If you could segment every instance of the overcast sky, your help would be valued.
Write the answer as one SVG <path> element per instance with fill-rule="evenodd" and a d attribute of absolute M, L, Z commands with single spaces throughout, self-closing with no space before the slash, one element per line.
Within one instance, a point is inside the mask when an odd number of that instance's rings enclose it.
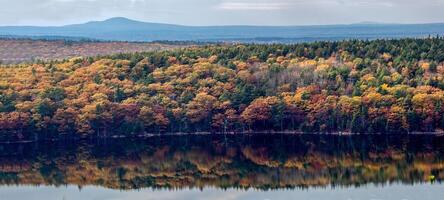
<path fill-rule="evenodd" d="M 325 24 L 345 24 L 363 22 L 402 23 L 421 23 L 444 22 L 444 0 L 0 0 L 0 25 L 60 25 L 84 22 L 94 20 L 101 20 L 117 16 L 150 22 L 156 22 L 189 25 L 302 25 Z"/>

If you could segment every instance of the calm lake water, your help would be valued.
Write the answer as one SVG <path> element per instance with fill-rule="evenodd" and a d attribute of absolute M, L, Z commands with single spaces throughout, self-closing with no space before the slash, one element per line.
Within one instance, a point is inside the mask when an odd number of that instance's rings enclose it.
<path fill-rule="evenodd" d="M 232 199 L 241 200 L 274 199 L 352 200 L 356 199 L 371 200 L 428 200 L 444 199 L 444 186 L 440 183 L 444 176 L 444 137 L 421 135 L 386 135 L 372 136 L 366 135 L 350 136 L 314 135 L 291 136 L 287 135 L 219 136 L 179 136 L 155 137 L 144 139 L 115 139 L 83 141 L 79 142 L 65 141 L 46 143 L 14 144 L 0 144 L 0 199 L 85 200 L 132 199 Z"/>

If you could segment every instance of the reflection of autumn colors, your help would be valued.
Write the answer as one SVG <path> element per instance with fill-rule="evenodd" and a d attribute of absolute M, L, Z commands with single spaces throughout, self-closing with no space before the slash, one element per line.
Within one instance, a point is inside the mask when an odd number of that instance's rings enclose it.
<path fill-rule="evenodd" d="M 0 182 L 5 185 L 16 184 L 47 185 L 57 185 L 72 184 L 81 186 L 94 185 L 117 189 L 132 189 L 149 187 L 156 188 L 181 188 L 196 187 L 201 188 L 213 186 L 220 188 L 253 188 L 264 189 L 327 186 L 357 186 L 370 183 L 381 184 L 392 182 L 414 183 L 418 182 L 439 181 L 444 177 L 444 163 L 443 159 L 444 145 L 444 138 L 431 136 L 352 136 L 278 136 L 231 136 L 227 138 L 220 136 L 210 138 L 206 136 L 191 136 L 164 138 L 152 138 L 146 141 L 113 141 L 83 142 L 79 144 L 65 143 L 52 144 L 2 145 L 0 164 Z"/>

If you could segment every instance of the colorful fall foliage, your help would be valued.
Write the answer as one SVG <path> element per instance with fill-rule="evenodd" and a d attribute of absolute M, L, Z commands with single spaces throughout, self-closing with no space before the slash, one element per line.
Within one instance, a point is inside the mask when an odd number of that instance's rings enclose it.
<path fill-rule="evenodd" d="M 2 139 L 32 139 L 41 137 L 76 136 L 94 136 L 131 135 L 143 133 L 186 132 L 205 132 L 286 131 L 375 133 L 439 132 L 444 129 L 444 38 L 415 39 L 360 41 L 320 42 L 286 45 L 214 45 L 202 47 L 193 47 L 169 51 L 111 55 L 91 58 L 77 58 L 65 61 L 4 66 L 0 67 L 0 130 Z"/>

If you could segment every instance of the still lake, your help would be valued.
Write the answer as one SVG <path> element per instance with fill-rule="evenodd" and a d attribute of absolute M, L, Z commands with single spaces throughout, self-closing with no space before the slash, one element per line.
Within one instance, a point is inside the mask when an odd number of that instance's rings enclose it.
<path fill-rule="evenodd" d="M 200 136 L 167 136 L 142 139 L 113 139 L 47 142 L 20 144 L 0 144 L 0 199 L 22 199 L 63 200 L 80 199 L 84 200 L 183 199 L 216 199 L 257 200 L 264 199 L 352 200 L 356 199 L 369 200 L 429 200 L 444 199 L 444 185 L 440 184 L 444 176 L 444 137 L 428 135 L 365 135 L 345 136 L 323 135 L 202 135 Z"/>

